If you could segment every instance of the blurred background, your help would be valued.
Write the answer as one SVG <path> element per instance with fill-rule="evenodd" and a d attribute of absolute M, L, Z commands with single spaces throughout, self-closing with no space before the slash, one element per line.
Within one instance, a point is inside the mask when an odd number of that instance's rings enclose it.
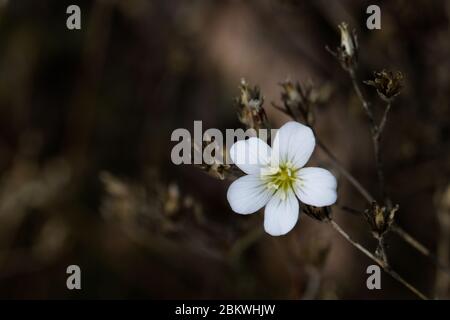
<path fill-rule="evenodd" d="M 339 46 L 338 24 L 344 20 L 359 34 L 360 54 L 359 80 L 369 80 L 376 69 L 400 70 L 405 76 L 405 88 L 394 102 L 382 142 L 387 190 L 394 202 L 400 204 L 397 223 L 442 259 L 448 256 L 448 240 L 444 237 L 450 204 L 449 104 L 450 98 L 450 1 L 372 1 L 346 0 L 179 1 L 113 0 L 94 1 L 0 0 L 0 298 L 80 298 L 243 298 L 312 299 L 412 299 L 413 295 L 383 272 L 381 290 L 366 289 L 366 267 L 373 263 L 326 225 L 303 215 L 294 230 L 284 237 L 271 237 L 263 232 L 262 213 L 243 217 L 232 212 L 225 198 L 229 182 L 214 178 L 191 165 L 174 166 L 170 159 L 172 130 L 184 127 L 193 133 L 193 120 L 203 120 L 203 128 L 241 128 L 233 104 L 242 77 L 261 88 L 269 121 L 276 129 L 289 119 L 270 104 L 280 102 L 281 82 L 289 78 L 303 83 L 310 80 L 330 93 L 328 99 L 316 111 L 317 134 L 371 193 L 377 194 L 377 180 L 368 125 L 347 75 L 325 48 Z M 401 274 L 430 297 L 448 298 L 448 279 L 429 261 L 394 234 L 387 238 L 391 265 Z M 331 169 L 339 180 L 339 204 L 362 210 L 368 207 L 364 200 L 339 173 L 321 151 L 316 148 L 310 163 Z M 335 208 L 333 217 L 356 239 L 374 251 L 376 245 L 365 220 Z M 66 289 L 66 266 L 78 264 L 82 271 L 82 291 Z M 366 29 L 366 7 L 372 3 L 381 6 L 381 30 Z M 66 29 L 66 7 L 73 3 L 80 6 L 82 30 Z M 362 87 L 372 102 L 377 118 L 385 106 L 370 86 Z"/>

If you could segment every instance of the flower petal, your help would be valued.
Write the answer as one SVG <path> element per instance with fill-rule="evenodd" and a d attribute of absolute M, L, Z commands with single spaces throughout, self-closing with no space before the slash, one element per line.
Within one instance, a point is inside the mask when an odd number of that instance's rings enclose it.
<path fill-rule="evenodd" d="M 279 129 L 275 137 L 272 150 L 272 165 L 276 165 L 288 162 L 292 163 L 297 168 L 303 167 L 309 159 L 315 147 L 315 139 L 312 129 L 297 122 L 291 121 L 288 122 Z"/>
<path fill-rule="evenodd" d="M 303 168 L 298 171 L 298 177 L 295 186 L 295 192 L 302 203 L 318 207 L 328 206 L 334 204 L 337 198 L 337 191 L 336 193 L 337 183 L 336 178 L 327 170 L 321 168 L 311 167 Z"/>
<path fill-rule="evenodd" d="M 299 213 L 299 203 L 292 189 L 288 189 L 288 192 L 280 190 L 276 193 L 268 203 L 265 209 L 264 224 L 265 231 L 271 235 L 278 236 L 288 233 L 295 225 L 298 219 Z"/>
<path fill-rule="evenodd" d="M 252 137 L 247 140 L 241 140 L 235 143 L 230 149 L 230 156 L 234 164 L 235 164 L 243 171 L 248 174 L 259 174 L 261 168 L 270 165 L 271 147 L 266 144 L 265 142 L 260 139 L 255 137 Z"/>
<path fill-rule="evenodd" d="M 230 186 L 227 193 L 227 199 L 233 211 L 240 214 L 250 214 L 256 212 L 265 205 L 266 205 L 272 196 L 273 192 L 268 188 L 258 175 L 246 175 L 234 181 Z"/>

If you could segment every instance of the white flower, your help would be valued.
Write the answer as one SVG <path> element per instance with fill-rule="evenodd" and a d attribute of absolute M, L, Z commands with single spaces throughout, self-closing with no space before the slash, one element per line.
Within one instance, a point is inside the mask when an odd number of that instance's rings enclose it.
<path fill-rule="evenodd" d="M 275 137 L 272 148 L 263 141 L 254 137 L 236 142 L 230 149 L 230 156 L 233 161 L 246 175 L 233 182 L 228 189 L 227 197 L 233 211 L 240 214 L 251 214 L 265 206 L 264 227 L 266 232 L 274 236 L 283 235 L 289 232 L 295 225 L 298 219 L 299 211 L 299 203 L 297 199 L 306 204 L 318 207 L 328 206 L 334 204 L 337 198 L 336 188 L 337 184 L 335 177 L 328 170 L 313 167 L 303 168 L 313 152 L 315 145 L 314 134 L 310 128 L 299 123 L 291 121 L 282 126 L 278 131 Z"/>

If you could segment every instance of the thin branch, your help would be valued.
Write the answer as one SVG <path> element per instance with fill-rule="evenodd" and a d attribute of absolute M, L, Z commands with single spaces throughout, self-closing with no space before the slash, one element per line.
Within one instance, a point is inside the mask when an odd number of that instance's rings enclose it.
<path fill-rule="evenodd" d="M 378 178 L 380 193 L 383 200 L 387 202 L 388 208 L 389 210 L 391 206 L 390 200 L 388 200 L 385 190 L 385 183 L 382 160 L 381 156 L 380 147 L 380 140 L 382 131 L 384 128 L 387 120 L 387 116 L 391 107 L 390 102 L 385 109 L 382 119 L 379 126 L 376 124 L 373 113 L 371 109 L 370 104 L 364 96 L 356 78 L 355 71 L 350 68 L 349 73 L 354 89 L 369 120 L 370 124 L 370 129 L 372 136 L 373 146 L 375 158 L 377 174 Z"/>
<path fill-rule="evenodd" d="M 334 154 L 329 150 L 327 146 L 320 141 L 321 140 L 316 139 L 316 143 L 319 148 L 323 150 L 325 154 L 329 157 L 333 164 L 341 173 L 359 192 L 370 204 L 372 202 L 374 198 L 372 196 L 357 180 L 354 176 L 343 167 L 338 160 Z"/>
<path fill-rule="evenodd" d="M 399 225 L 394 224 L 391 226 L 391 230 L 401 237 L 401 238 L 419 252 L 430 260 L 434 265 L 438 267 L 446 273 L 450 274 L 450 268 L 445 266 L 438 261 L 436 256 L 427 248 L 411 235 L 407 231 L 403 230 Z M 320 140 L 316 139 L 317 144 L 325 153 L 329 157 L 333 164 L 341 173 L 360 193 L 369 203 L 373 201 L 373 197 L 357 180 L 353 175 L 346 170 L 336 157 Z M 361 215 L 361 211 L 351 208 L 344 206 L 339 207 L 345 211 L 349 212 L 353 214 L 357 214 Z"/>
<path fill-rule="evenodd" d="M 391 230 L 401 237 L 404 241 L 408 243 L 408 244 L 430 260 L 433 264 L 448 275 L 450 275 L 450 268 L 439 261 L 436 255 L 434 254 L 427 248 L 417 240 L 414 238 L 403 229 L 399 226 L 395 224 L 391 225 Z"/>
<path fill-rule="evenodd" d="M 359 210 L 357 210 L 347 206 L 338 206 L 338 208 L 342 210 L 352 214 L 353 215 L 361 215 L 361 211 Z"/>
<path fill-rule="evenodd" d="M 391 230 L 397 234 L 402 238 L 410 245 L 415 249 L 421 253 L 422 255 L 435 259 L 435 255 L 431 253 L 429 249 L 428 249 L 423 245 L 415 239 L 399 226 L 396 224 L 391 225 Z"/>
<path fill-rule="evenodd" d="M 274 103 L 272 103 L 272 106 L 276 109 L 280 111 L 286 115 L 294 119 L 295 119 L 295 118 L 292 113 L 288 110 L 284 109 L 286 108 L 281 107 Z"/>
<path fill-rule="evenodd" d="M 387 247 L 384 236 L 382 235 L 380 236 L 376 236 L 375 238 L 377 239 L 378 243 L 375 253 L 376 256 L 383 261 L 386 265 L 387 266 L 389 266 L 387 251 Z"/>
<path fill-rule="evenodd" d="M 379 185 L 380 193 L 381 197 L 386 203 L 388 207 L 390 210 L 392 206 L 390 201 L 387 196 L 385 189 L 385 179 L 384 175 L 382 159 L 380 149 L 380 137 L 378 134 L 378 129 L 373 129 L 376 130 L 372 138 L 373 142 L 373 146 L 375 158 L 376 168 Z"/>
<path fill-rule="evenodd" d="M 380 145 L 381 131 L 375 122 L 374 116 L 369 103 L 363 94 L 355 75 L 354 69 L 349 69 L 349 74 L 355 91 L 370 122 L 370 129 L 372 136 L 373 148 L 375 157 L 376 169 L 381 199 L 386 203 L 388 211 L 392 208 L 392 204 L 385 191 L 385 180 L 382 159 L 380 149 Z M 377 237 L 378 245 L 376 252 L 379 257 L 383 258 L 386 263 L 387 261 L 386 247 L 383 235 L 379 237 Z M 387 115 L 390 109 L 390 103 L 386 108 L 381 122 L 384 128 L 387 119 Z"/>
<path fill-rule="evenodd" d="M 335 230 L 351 244 L 356 248 L 363 253 L 373 261 L 378 264 L 381 268 L 393 278 L 404 286 L 421 299 L 426 300 L 430 300 L 425 295 L 412 285 L 404 279 L 396 272 L 391 268 L 383 261 L 375 256 L 368 250 L 360 244 L 352 239 L 333 219 L 328 221 Z"/>
<path fill-rule="evenodd" d="M 379 136 L 380 136 L 384 129 L 387 121 L 387 117 L 391 108 L 391 103 L 388 103 L 384 111 L 382 118 L 378 127 L 377 134 Z"/>
<path fill-rule="evenodd" d="M 407 243 L 414 249 L 430 260 L 433 264 L 439 268 L 444 272 L 450 276 L 450 268 L 447 266 L 439 262 L 437 256 L 433 253 L 421 243 L 401 227 L 394 223 L 391 225 L 390 230 L 395 233 Z M 345 206 L 339 206 L 339 209 L 350 213 L 354 215 L 362 215 L 361 211 L 356 209 Z"/>
<path fill-rule="evenodd" d="M 381 120 L 379 125 L 375 129 L 376 131 L 373 137 L 374 142 L 374 148 L 376 160 L 377 168 L 377 173 L 379 181 L 380 187 L 380 191 L 382 198 L 386 203 L 388 209 L 392 208 L 392 203 L 386 192 L 385 187 L 385 182 L 384 177 L 383 166 L 381 157 L 380 146 L 381 136 L 384 130 L 387 121 L 387 117 L 391 108 L 391 103 L 388 103 L 385 109 Z"/>
<path fill-rule="evenodd" d="M 350 70 L 349 71 L 350 77 L 355 91 L 358 97 L 362 104 L 362 106 L 370 122 L 371 126 L 371 128 L 376 128 L 376 126 L 374 118 L 372 111 L 370 107 L 370 103 L 366 100 L 358 83 L 356 77 L 355 73 L 353 69 L 352 69 Z"/>
<path fill-rule="evenodd" d="M 441 264 L 449 268 L 449 262 L 450 254 L 449 256 L 450 240 L 450 207 L 446 198 L 450 193 L 450 187 L 445 191 L 441 192 L 435 197 L 437 218 L 439 223 L 439 238 L 437 244 L 437 256 L 436 260 Z M 435 289 L 434 291 L 435 297 L 443 299 L 448 298 L 450 285 L 450 279 L 448 274 L 439 273 L 437 269 L 435 277 Z"/>

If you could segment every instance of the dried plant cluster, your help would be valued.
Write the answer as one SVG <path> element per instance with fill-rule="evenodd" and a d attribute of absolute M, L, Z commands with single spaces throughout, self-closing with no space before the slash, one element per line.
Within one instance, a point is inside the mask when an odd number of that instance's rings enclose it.
<path fill-rule="evenodd" d="M 356 31 L 350 31 L 347 23 L 341 23 L 339 27 L 341 38 L 341 44 L 335 50 L 327 49 L 338 61 L 342 67 L 347 73 L 363 110 L 366 114 L 372 139 L 378 182 L 380 193 L 378 197 L 373 196 L 346 170 L 339 164 L 336 156 L 319 140 L 318 144 L 336 164 L 336 169 L 342 171 L 343 177 L 348 179 L 367 201 L 367 209 L 361 212 L 347 207 L 342 209 L 364 216 L 378 244 L 374 252 L 355 241 L 334 220 L 332 214 L 333 206 L 319 207 L 303 204 L 301 210 L 310 217 L 329 224 L 357 249 L 367 256 L 387 273 L 421 299 L 429 299 L 426 295 L 394 271 L 388 261 L 388 252 L 385 237 L 390 232 L 397 232 L 397 234 L 421 253 L 425 255 L 444 272 L 450 273 L 450 269 L 443 265 L 430 254 L 428 249 L 423 250 L 424 246 L 395 224 L 395 218 L 399 208 L 398 204 L 394 205 L 386 191 L 381 148 L 380 143 L 382 134 L 385 128 L 392 105 L 403 88 L 403 74 L 399 71 L 373 71 L 374 78 L 363 82 L 375 88 L 379 96 L 386 104 L 380 120 L 376 120 L 372 109 L 373 104 L 367 100 L 360 85 L 361 81 L 357 80 L 358 56 L 359 50 Z M 314 129 L 316 104 L 320 101 L 329 102 L 323 92 L 316 88 L 310 82 L 303 87 L 299 82 L 294 83 L 288 80 L 281 84 L 282 90 L 281 94 L 282 108 L 273 102 L 273 107 L 282 112 L 294 120 L 304 123 Z M 263 107 L 264 100 L 258 87 L 251 88 L 243 79 L 240 88 L 240 95 L 236 100 L 239 121 L 246 127 L 258 130 L 262 128 L 270 129 L 265 111 Z M 221 177 L 234 170 L 236 166 L 232 165 L 216 174 Z"/>
<path fill-rule="evenodd" d="M 449 271 L 450 223 L 450 79 L 450 1 L 382 1 L 382 30 L 368 30 L 364 23 L 366 2 L 317 0 L 193 1 L 80 1 L 82 29 L 69 31 L 65 24 L 67 4 L 63 1 L 0 1 L 0 298 L 147 298 L 352 299 L 450 299 Z M 176 165 L 170 161 L 171 133 L 180 127 L 191 131 L 193 121 L 201 121 L 204 129 L 277 129 L 290 120 L 301 123 L 313 129 L 317 144 L 309 164 L 330 170 L 338 182 L 338 201 L 330 207 L 315 207 L 301 204 L 300 222 L 284 237 L 272 237 L 264 232 L 262 212 L 244 217 L 233 214 L 226 197 L 228 186 L 244 174 L 235 166 L 222 164 Z M 74 263 L 82 268 L 82 291 L 67 290 L 65 270 Z M 374 264 L 382 267 L 381 290 L 368 290 L 366 268 Z M 192 145 L 193 152 L 200 152 L 205 145 Z"/>

